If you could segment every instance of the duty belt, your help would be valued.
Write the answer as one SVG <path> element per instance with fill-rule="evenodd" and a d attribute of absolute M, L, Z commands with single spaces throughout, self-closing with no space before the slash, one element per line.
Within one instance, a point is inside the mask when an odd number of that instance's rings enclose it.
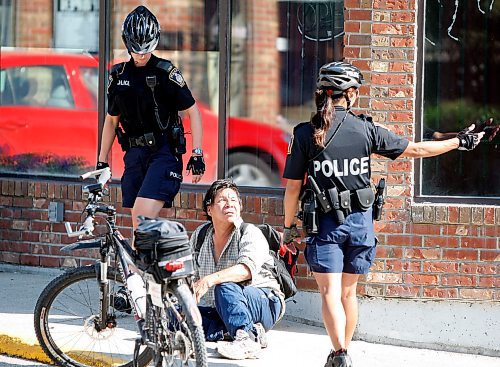
<path fill-rule="evenodd" d="M 130 147 L 140 147 L 151 146 L 155 145 L 154 137 L 153 135 L 153 139 L 145 139 L 147 138 L 143 135 L 144 136 L 134 137 L 130 137 L 128 138 Z"/>

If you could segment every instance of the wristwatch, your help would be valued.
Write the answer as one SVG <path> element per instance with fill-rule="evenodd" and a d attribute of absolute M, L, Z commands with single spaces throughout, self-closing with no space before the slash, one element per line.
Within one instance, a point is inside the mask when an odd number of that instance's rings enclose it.
<path fill-rule="evenodd" d="M 194 148 L 193 150 L 192 148 L 192 153 L 198 155 L 203 155 L 203 150 L 200 148 Z"/>

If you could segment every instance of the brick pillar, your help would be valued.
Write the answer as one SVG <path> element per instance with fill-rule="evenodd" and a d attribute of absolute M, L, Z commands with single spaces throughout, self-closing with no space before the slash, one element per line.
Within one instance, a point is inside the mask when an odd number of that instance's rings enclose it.
<path fill-rule="evenodd" d="M 16 21 L 15 28 L 15 43 L 16 47 L 20 47 L 51 48 L 53 44 L 53 0 L 31 0 L 29 1 L 20 1 L 12 2 L 16 5 L 15 12 Z"/>
<path fill-rule="evenodd" d="M 279 94 L 279 66 L 278 68 L 279 55 L 276 46 L 276 40 L 278 36 L 278 5 L 276 2 L 267 0 L 255 0 L 250 2 L 246 2 L 247 9 L 246 13 L 248 17 L 246 20 L 247 34 L 246 53 L 246 90 L 244 93 L 247 99 L 246 112 L 245 116 L 264 122 L 275 123 L 279 110 L 280 105 Z"/>

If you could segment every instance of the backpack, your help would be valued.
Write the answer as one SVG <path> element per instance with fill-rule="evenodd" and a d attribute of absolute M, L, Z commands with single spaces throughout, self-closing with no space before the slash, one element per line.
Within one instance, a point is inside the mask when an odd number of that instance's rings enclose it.
<path fill-rule="evenodd" d="M 281 233 L 268 224 L 261 224 L 256 226 L 260 229 L 267 241 L 269 246 L 269 252 L 272 257 L 274 262 L 274 267 L 264 263 L 263 268 L 271 272 L 280 285 L 280 288 L 286 299 L 292 297 L 298 292 L 295 283 L 295 275 L 297 270 L 296 265 L 299 254 L 299 250 L 294 254 L 285 246 L 281 244 Z M 194 251 L 197 257 L 205 237 L 209 226 L 212 223 L 206 223 L 199 231 L 196 244 Z M 248 225 L 247 223 L 243 223 L 240 228 L 240 235 L 242 236 Z"/>

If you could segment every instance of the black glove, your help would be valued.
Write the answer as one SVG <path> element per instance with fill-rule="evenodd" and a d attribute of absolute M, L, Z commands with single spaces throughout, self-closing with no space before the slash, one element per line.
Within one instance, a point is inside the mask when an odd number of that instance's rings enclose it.
<path fill-rule="evenodd" d="M 458 150 L 465 150 L 469 151 L 474 149 L 480 142 L 481 138 L 485 133 L 474 133 L 475 127 L 474 124 L 459 132 L 457 136 L 459 140 L 459 145 Z"/>
<path fill-rule="evenodd" d="M 479 122 L 473 132 L 475 133 L 484 132 L 485 132 L 484 139 L 490 142 L 491 142 L 500 131 L 500 125 L 494 123 L 494 118 L 490 118 L 480 124 Z"/>
<path fill-rule="evenodd" d="M 186 169 L 188 171 L 192 170 L 191 171 L 193 175 L 203 175 L 205 171 L 205 164 L 203 156 L 198 156 L 192 155 L 194 156 L 191 156 L 187 164 Z"/>
<path fill-rule="evenodd" d="M 96 165 L 96 170 L 102 169 L 104 168 L 108 168 L 109 166 L 109 164 L 105 162 L 98 161 Z"/>
<path fill-rule="evenodd" d="M 293 224 L 289 227 L 284 227 L 283 236 L 283 243 L 286 244 L 290 244 L 295 238 L 299 238 L 300 234 L 297 228 L 296 224 Z"/>

